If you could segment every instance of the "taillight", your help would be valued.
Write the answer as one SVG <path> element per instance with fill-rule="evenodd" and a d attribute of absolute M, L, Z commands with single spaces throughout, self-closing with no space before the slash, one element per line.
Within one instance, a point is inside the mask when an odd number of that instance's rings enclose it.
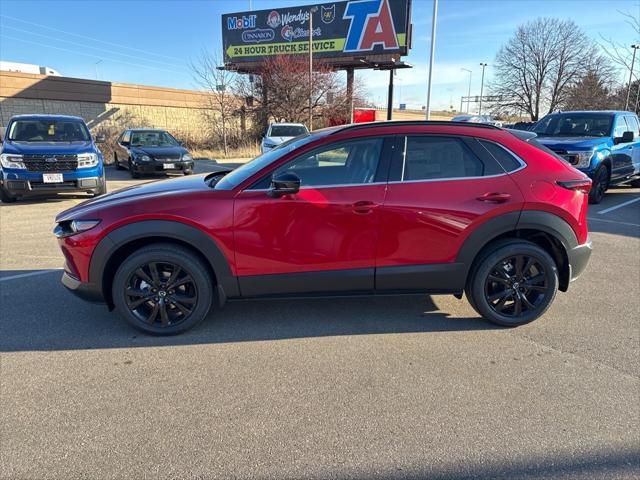
<path fill-rule="evenodd" d="M 587 194 L 591 191 L 592 181 L 588 178 L 583 179 L 563 181 L 557 181 L 558 185 L 569 190 L 579 191 L 583 193 Z"/>

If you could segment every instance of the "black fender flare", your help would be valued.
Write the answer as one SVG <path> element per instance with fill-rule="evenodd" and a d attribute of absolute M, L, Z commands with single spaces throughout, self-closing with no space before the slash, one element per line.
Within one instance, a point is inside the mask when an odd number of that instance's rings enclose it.
<path fill-rule="evenodd" d="M 562 245 L 567 253 L 578 245 L 577 237 L 569 224 L 558 216 L 544 211 L 528 210 L 507 213 L 491 219 L 480 226 L 473 232 L 469 236 L 464 242 L 455 261 L 465 266 L 464 277 L 467 278 L 474 261 L 478 255 L 489 243 L 502 235 L 520 230 L 537 230 L 548 234 L 557 239 Z"/>
<path fill-rule="evenodd" d="M 90 261 L 89 274 L 89 283 L 101 287 L 106 266 L 112 257 L 120 248 L 133 241 L 151 237 L 164 238 L 170 240 L 176 240 L 189 245 L 196 250 L 207 260 L 215 275 L 218 285 L 219 293 L 222 303 L 227 296 L 239 296 L 239 289 L 237 279 L 233 274 L 226 258 L 215 240 L 197 228 L 178 221 L 156 220 L 146 220 L 122 226 L 108 233 L 98 244 L 94 250 Z"/>

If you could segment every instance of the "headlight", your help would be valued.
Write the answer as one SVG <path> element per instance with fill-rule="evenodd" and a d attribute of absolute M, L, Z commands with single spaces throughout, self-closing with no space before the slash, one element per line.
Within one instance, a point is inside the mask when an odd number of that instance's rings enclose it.
<path fill-rule="evenodd" d="M 3 168 L 12 169 L 24 169 L 26 168 L 21 155 L 9 154 L 0 154 L 0 163 Z"/>
<path fill-rule="evenodd" d="M 59 223 L 54 229 L 54 235 L 58 238 L 63 238 L 71 236 L 92 229 L 100 223 L 100 220 L 73 220 L 71 221 L 64 221 Z"/>
<path fill-rule="evenodd" d="M 145 162 L 151 161 L 151 157 L 148 155 L 141 155 L 137 157 L 136 156 L 136 160 L 140 161 Z"/>
<path fill-rule="evenodd" d="M 78 168 L 89 168 L 97 166 L 99 161 L 97 154 L 93 153 L 86 153 L 78 155 Z"/>
<path fill-rule="evenodd" d="M 566 152 L 570 155 L 575 155 L 578 161 L 572 166 L 579 168 L 588 168 L 590 164 L 591 160 L 594 155 L 594 151 L 593 150 L 589 151 L 580 151 Z"/>
<path fill-rule="evenodd" d="M 182 157 L 182 161 L 192 161 L 193 159 L 191 155 L 189 154 L 183 154 Z"/>

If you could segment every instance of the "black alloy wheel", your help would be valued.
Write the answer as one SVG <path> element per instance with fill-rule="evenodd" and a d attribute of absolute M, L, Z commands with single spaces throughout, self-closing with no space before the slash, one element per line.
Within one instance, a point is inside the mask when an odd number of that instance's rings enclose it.
<path fill-rule="evenodd" d="M 114 304 L 119 313 L 134 327 L 147 333 L 158 335 L 170 335 L 180 333 L 191 328 L 201 322 L 206 316 L 211 306 L 213 295 L 213 283 L 208 270 L 201 259 L 189 250 L 178 245 L 164 244 L 156 244 L 141 248 L 135 252 L 122 263 L 115 275 L 112 288 Z"/>
<path fill-rule="evenodd" d="M 129 310 L 141 321 L 153 326 L 165 327 L 178 325 L 189 318 L 198 300 L 198 289 L 192 277 L 178 265 L 168 262 L 150 262 L 139 266 L 127 279 L 125 294 Z"/>
<path fill-rule="evenodd" d="M 589 202 L 592 204 L 599 204 L 603 199 L 605 193 L 609 186 L 609 176 L 607 168 L 604 166 L 600 166 L 596 172 L 593 179 L 592 186 L 591 190 L 589 194 Z"/>
<path fill-rule="evenodd" d="M 554 300 L 558 287 L 558 270 L 555 262 L 548 252 L 537 245 L 527 241 L 514 239 L 499 242 L 481 257 L 474 268 L 465 291 L 472 307 L 487 320 L 502 326 L 518 326 L 532 321 L 544 314 Z"/>
<path fill-rule="evenodd" d="M 550 289 L 545 270 L 540 260 L 532 256 L 524 255 L 515 255 L 502 260 L 492 268 L 485 281 L 484 295 L 487 302 L 496 313 L 509 317 L 518 317 L 527 312 L 532 312 L 539 308 Z"/>

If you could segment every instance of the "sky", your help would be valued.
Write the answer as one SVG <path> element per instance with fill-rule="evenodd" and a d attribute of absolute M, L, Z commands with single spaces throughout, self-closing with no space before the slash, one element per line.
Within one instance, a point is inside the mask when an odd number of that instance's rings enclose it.
<path fill-rule="evenodd" d="M 54 68 L 66 76 L 189 89 L 198 89 L 189 66 L 205 50 L 221 56 L 222 51 L 220 30 L 221 14 L 253 9 L 316 4 L 309 0 L 165 0 L 148 1 L 128 0 L 38 0 L 0 0 L 0 60 L 37 64 Z M 460 108 L 460 96 L 468 94 L 469 74 L 461 68 L 471 69 L 471 94 L 479 95 L 481 79 L 481 62 L 487 62 L 485 82 L 490 83 L 492 76 L 491 65 L 499 49 L 513 34 L 518 25 L 542 16 L 573 20 L 595 42 L 607 37 L 629 46 L 638 40 L 620 12 L 640 15 L 640 0 L 439 0 L 432 93 L 432 109 Z M 420 108 L 426 103 L 433 0 L 413 0 L 413 47 L 404 60 L 415 67 L 397 72 L 394 104 L 406 103 L 408 108 Z M 364 85 L 371 100 L 381 106 L 386 104 L 389 73 L 359 70 L 356 75 Z"/>

